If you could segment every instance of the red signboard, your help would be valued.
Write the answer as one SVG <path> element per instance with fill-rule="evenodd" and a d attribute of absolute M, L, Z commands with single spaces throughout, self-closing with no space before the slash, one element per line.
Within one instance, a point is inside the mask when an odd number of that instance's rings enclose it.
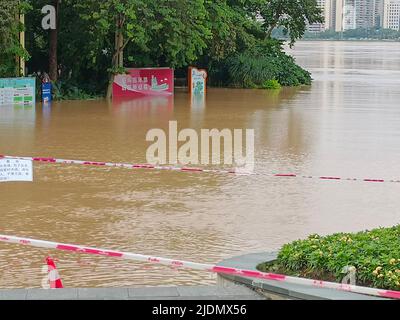
<path fill-rule="evenodd" d="M 143 68 L 141 69 L 128 69 L 128 74 L 120 75 L 116 75 L 113 85 L 113 96 L 121 98 L 134 98 L 148 96 L 171 96 L 174 92 L 174 73 L 173 69 L 167 68 Z"/>

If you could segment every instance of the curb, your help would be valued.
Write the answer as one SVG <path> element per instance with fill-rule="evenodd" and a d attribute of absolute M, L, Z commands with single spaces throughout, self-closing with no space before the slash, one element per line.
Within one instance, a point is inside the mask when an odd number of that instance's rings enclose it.
<path fill-rule="evenodd" d="M 235 275 L 226 275 L 218 274 L 218 285 L 223 286 L 228 286 L 234 284 L 242 284 L 247 286 L 260 293 L 260 292 L 269 299 L 274 300 L 390 300 L 388 299 L 382 298 L 324 288 L 316 288 L 279 282 L 275 281 L 256 279 L 256 280 L 246 277 Z M 222 261 L 219 266 L 241 268 L 251 270 L 257 270 L 256 267 L 261 263 L 268 262 L 272 262 L 276 260 L 278 253 L 276 252 L 262 252 L 238 256 Z"/>

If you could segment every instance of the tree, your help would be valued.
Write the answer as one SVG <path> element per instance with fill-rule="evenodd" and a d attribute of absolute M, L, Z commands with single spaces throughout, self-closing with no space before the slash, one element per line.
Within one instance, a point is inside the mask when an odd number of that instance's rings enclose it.
<path fill-rule="evenodd" d="M 91 48 L 91 53 L 92 59 L 96 60 L 100 52 L 107 52 L 112 42 L 111 56 L 111 64 L 109 70 L 109 79 L 107 91 L 107 97 L 110 98 L 112 94 L 112 85 L 116 74 L 124 72 L 123 67 L 123 54 L 126 47 L 130 42 L 136 43 L 143 46 L 146 35 L 143 25 L 145 22 L 146 18 L 151 19 L 151 13 L 148 9 L 147 1 L 143 0 L 105 0 L 101 1 L 93 0 L 76 1 L 74 7 L 81 12 L 81 17 L 90 23 L 88 41 Z"/>
<path fill-rule="evenodd" d="M 50 33 L 49 38 L 50 36 L 49 45 L 49 75 L 50 79 L 54 82 L 56 82 L 58 78 L 58 38 L 59 16 L 60 6 L 61 0 L 52 0 L 52 4 L 55 9 L 56 18 L 55 16 L 56 24 L 56 28 L 54 29 L 50 29 Z"/>
<path fill-rule="evenodd" d="M 263 22 L 262 24 L 266 34 L 266 38 L 271 38 L 272 33 L 275 28 L 282 27 L 285 34 L 287 34 L 290 40 L 290 44 L 293 45 L 296 40 L 301 39 L 305 32 L 307 27 L 307 22 L 311 24 L 316 23 L 322 23 L 324 20 L 321 9 L 317 4 L 317 0 L 260 0 L 258 4 L 254 4 Z"/>
<path fill-rule="evenodd" d="M 29 58 L 29 54 L 21 45 L 19 41 L 19 33 L 24 30 L 24 26 L 17 18 L 19 14 L 22 14 L 29 10 L 30 7 L 27 2 L 19 0 L 0 0 L 0 62 L 1 60 L 0 69 L 0 76 L 19 76 L 20 73 L 15 62 L 15 57 L 20 57 L 26 60 Z"/>
<path fill-rule="evenodd" d="M 214 60 L 220 60 L 237 51 L 240 51 L 247 47 L 254 46 L 256 37 L 261 36 L 261 25 L 257 21 L 255 11 L 252 10 L 254 4 L 252 0 L 215 0 L 205 2 L 207 12 L 209 28 L 212 30 L 212 36 L 208 43 L 208 56 Z"/>
<path fill-rule="evenodd" d="M 176 68 L 187 66 L 191 63 L 197 60 L 207 47 L 207 40 L 211 38 L 211 31 L 207 23 L 207 12 L 204 4 L 204 0 L 147 0 L 148 8 L 152 12 L 153 20 L 145 22 L 145 27 L 148 37 L 144 54 L 152 64 L 157 65 L 168 66 Z M 142 49 L 138 47 L 135 50 Z M 138 51 L 135 54 L 140 55 Z"/>

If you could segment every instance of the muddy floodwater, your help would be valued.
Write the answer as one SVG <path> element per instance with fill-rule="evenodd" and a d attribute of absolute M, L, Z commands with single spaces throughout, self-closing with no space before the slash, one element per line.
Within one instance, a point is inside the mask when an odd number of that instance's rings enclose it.
<path fill-rule="evenodd" d="M 0 107 L 0 154 L 118 162 L 146 163 L 146 132 L 152 128 L 167 128 L 169 120 L 177 120 L 179 128 L 255 129 L 255 171 L 260 175 L 242 176 L 169 172 L 45 164 L 34 163 L 34 183 L 0 183 L 0 233 L 208 263 L 215 263 L 234 255 L 278 249 L 282 244 L 315 233 L 325 234 L 343 231 L 355 231 L 382 226 L 390 226 L 400 222 L 400 183 L 373 183 L 350 181 L 329 181 L 301 178 L 277 178 L 267 175 L 273 173 L 295 173 L 308 176 L 332 176 L 358 178 L 400 179 L 400 43 L 368 42 L 299 42 L 292 51 L 299 64 L 311 71 L 315 80 L 311 87 L 283 89 L 279 92 L 256 90 L 210 89 L 205 103 L 191 100 L 184 91 L 177 91 L 174 99 L 157 98 L 110 103 L 103 101 L 66 101 L 54 103 L 51 107 Z M 66 287 L 100 287 L 190 285 L 215 283 L 215 278 L 204 272 L 181 270 L 107 258 L 74 254 L 0 243 L 0 288 L 40 288 L 43 275 L 41 271 L 45 257 L 50 254 L 59 260 L 60 273 Z"/>

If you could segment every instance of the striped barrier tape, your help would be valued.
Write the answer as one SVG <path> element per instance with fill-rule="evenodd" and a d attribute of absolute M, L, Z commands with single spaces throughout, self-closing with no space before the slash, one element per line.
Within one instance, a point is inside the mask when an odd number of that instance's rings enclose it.
<path fill-rule="evenodd" d="M 139 254 L 102 249 L 90 247 L 38 240 L 4 235 L 0 235 L 0 242 L 19 244 L 36 247 L 60 250 L 78 253 L 83 253 L 87 254 L 131 260 L 164 265 L 177 268 L 185 268 L 223 274 L 240 276 L 265 280 L 269 280 L 306 286 L 331 289 L 369 295 L 395 299 L 400 299 L 400 291 L 387 290 L 350 285 L 330 282 L 301 278 L 257 271 L 226 267 L 222 266 L 184 261 Z"/>
<path fill-rule="evenodd" d="M 189 167 L 159 166 L 158 165 L 144 164 L 115 163 L 111 162 L 86 161 L 82 160 L 72 160 L 52 158 L 38 157 L 21 157 L 4 155 L 0 155 L 0 159 L 8 159 L 27 160 L 35 162 L 54 164 L 84 165 L 89 166 L 112 167 L 116 168 L 135 169 L 162 170 L 167 171 L 188 172 L 199 173 L 224 174 L 247 175 L 255 175 L 268 176 L 280 178 L 294 178 L 315 179 L 329 181 L 352 181 L 376 183 L 400 183 L 400 180 L 388 179 L 358 178 L 349 178 L 330 176 L 309 176 L 305 175 L 280 173 L 264 174 L 248 172 L 241 170 L 240 168 L 227 170 L 210 169 Z"/>

